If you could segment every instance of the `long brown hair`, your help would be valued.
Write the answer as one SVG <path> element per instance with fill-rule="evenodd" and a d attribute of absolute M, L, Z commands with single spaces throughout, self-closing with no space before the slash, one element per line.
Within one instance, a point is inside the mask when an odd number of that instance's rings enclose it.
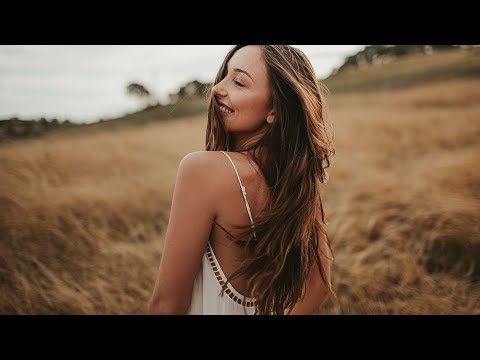
<path fill-rule="evenodd" d="M 249 225 L 233 227 L 244 231 L 232 241 L 245 246 L 247 258 L 235 273 L 230 276 L 229 281 L 243 275 L 247 280 L 247 294 L 255 297 L 257 314 L 284 314 L 286 309 L 292 309 L 305 293 L 307 276 L 315 261 L 323 280 L 333 295 L 333 291 L 320 261 L 318 240 L 320 230 L 332 254 L 326 230 L 323 207 L 321 202 L 320 185 L 328 180 L 326 169 L 330 166 L 330 157 L 335 153 L 332 129 L 326 123 L 326 106 L 323 93 L 311 63 L 303 52 L 296 48 L 285 45 L 260 45 L 267 68 L 272 94 L 272 102 L 275 113 L 275 120 L 258 141 L 242 149 L 249 153 L 264 175 L 269 189 L 269 199 L 261 214 L 254 221 L 254 229 Z M 225 129 L 214 96 L 210 93 L 206 134 L 206 151 L 229 151 L 229 135 Z M 220 68 L 213 85 L 219 83 L 227 74 L 227 64 L 236 51 L 245 45 L 238 45 L 230 50 Z M 266 149 L 263 160 L 256 156 L 259 147 Z M 322 224 L 315 218 L 319 210 L 322 216 Z"/>

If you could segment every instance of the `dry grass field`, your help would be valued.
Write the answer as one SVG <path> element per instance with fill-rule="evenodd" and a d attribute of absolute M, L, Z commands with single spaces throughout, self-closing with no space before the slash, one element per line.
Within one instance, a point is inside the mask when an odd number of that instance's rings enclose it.
<path fill-rule="evenodd" d="M 334 125 L 337 151 L 329 170 L 330 180 L 322 189 L 328 230 L 335 254 L 333 281 L 338 298 L 327 301 L 318 313 L 329 314 L 480 314 L 480 141 L 480 80 L 465 79 L 431 83 L 403 89 L 329 96 L 330 117 Z M 160 259 L 176 172 L 180 159 L 189 152 L 203 149 L 206 120 L 205 115 L 114 130 L 86 133 L 50 134 L 40 138 L 0 144 L 0 314 L 145 314 Z"/>

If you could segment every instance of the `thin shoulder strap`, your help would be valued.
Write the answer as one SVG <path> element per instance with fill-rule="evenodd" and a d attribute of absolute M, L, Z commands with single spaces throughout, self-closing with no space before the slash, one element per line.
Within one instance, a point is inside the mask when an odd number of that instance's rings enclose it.
<path fill-rule="evenodd" d="M 240 185 L 242 194 L 244 199 L 247 211 L 252 224 L 252 228 L 254 228 L 252 215 L 251 214 L 250 205 L 249 207 L 248 201 L 246 195 L 246 190 L 241 181 L 240 177 L 233 161 L 229 155 L 226 152 L 222 151 L 220 151 L 224 154 L 225 154 L 230 161 L 234 169 Z M 256 235 L 254 231 L 254 235 L 256 239 Z"/>

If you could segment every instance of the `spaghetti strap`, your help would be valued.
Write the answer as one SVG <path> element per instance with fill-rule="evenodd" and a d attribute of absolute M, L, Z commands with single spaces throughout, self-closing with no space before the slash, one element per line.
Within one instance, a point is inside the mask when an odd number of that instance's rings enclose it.
<path fill-rule="evenodd" d="M 227 157 L 230 161 L 234 169 L 240 185 L 242 194 L 244 199 L 247 211 L 252 224 L 252 228 L 254 228 L 252 214 L 251 216 L 251 211 L 246 195 L 246 190 L 241 181 L 240 177 L 233 161 L 229 155 L 225 152 L 223 151 L 219 151 L 221 152 L 227 156 Z M 254 231 L 254 236 L 256 239 L 256 235 Z"/>

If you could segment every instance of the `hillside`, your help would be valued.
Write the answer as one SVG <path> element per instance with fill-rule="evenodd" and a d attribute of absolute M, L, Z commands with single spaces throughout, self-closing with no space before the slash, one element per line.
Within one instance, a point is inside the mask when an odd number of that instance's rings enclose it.
<path fill-rule="evenodd" d="M 341 71 L 322 80 L 332 94 L 360 91 L 366 91 L 397 88 L 435 81 L 464 78 L 480 78 L 480 56 L 479 49 L 467 49 L 460 49 L 439 51 L 428 54 L 415 54 L 393 59 L 389 58 L 364 67 L 348 67 Z"/>
<path fill-rule="evenodd" d="M 328 301 L 318 312 L 328 314 L 480 314 L 480 231 L 478 217 L 480 210 L 480 176 L 477 165 L 480 161 L 480 78 L 449 81 L 439 81 L 401 89 L 328 96 L 327 101 L 335 131 L 336 154 L 329 169 L 330 180 L 322 189 L 323 205 L 335 256 L 332 279 L 338 299 Z M 152 291 L 160 260 L 178 163 L 188 152 L 204 149 L 206 116 L 197 116 L 85 134 L 80 132 L 69 136 L 48 136 L 0 146 L 0 278 L 0 314 L 144 314 Z"/>
<path fill-rule="evenodd" d="M 191 116 L 199 115 L 207 112 L 207 100 L 203 97 L 196 97 L 188 99 L 186 98 L 181 99 L 175 104 L 152 106 L 140 111 L 117 118 L 110 119 L 88 125 L 88 128 L 95 129 L 105 128 L 112 129 L 117 126 L 126 125 L 142 125 L 150 122 L 159 120 L 164 121 Z"/>
<path fill-rule="evenodd" d="M 328 89 L 331 94 L 337 94 L 360 91 L 372 91 L 398 88 L 442 80 L 480 77 L 480 57 L 479 48 L 468 49 L 459 49 L 439 51 L 428 54 L 419 54 L 409 55 L 398 58 L 389 58 L 374 62 L 374 65 L 364 66 L 347 66 L 337 73 L 321 81 Z M 47 134 L 67 134 L 80 132 L 93 133 L 99 130 L 117 130 L 126 126 L 144 125 L 150 122 L 167 121 L 187 116 L 206 115 L 207 111 L 207 100 L 200 90 L 201 96 L 181 97 L 177 103 L 163 106 L 152 106 L 137 112 L 116 118 L 103 120 L 94 123 L 77 125 L 73 123 L 59 124 L 55 119 L 49 122 L 44 119 L 39 121 L 9 120 L 0 121 L 0 142 L 41 136 Z M 205 89 L 206 84 L 193 81 L 188 86 L 194 86 L 198 85 L 198 89 Z M 178 91 L 185 96 L 185 86 Z"/>
<path fill-rule="evenodd" d="M 60 123 L 55 119 L 49 121 L 43 118 L 37 121 L 31 120 L 21 120 L 16 118 L 7 120 L 0 120 L 0 142 L 9 142 L 24 139 L 33 138 L 46 135 L 53 136 L 63 136 L 75 133 L 94 133 L 100 130 L 105 130 L 109 131 L 118 130 L 125 127 L 143 125 L 150 122 L 163 121 L 168 121 L 187 116 L 206 114 L 207 110 L 207 103 L 205 98 L 201 97 L 195 97 L 188 99 L 182 99 L 175 104 L 150 106 L 140 111 L 129 114 L 116 118 L 101 120 L 93 123 L 79 124 L 68 122 Z"/>

